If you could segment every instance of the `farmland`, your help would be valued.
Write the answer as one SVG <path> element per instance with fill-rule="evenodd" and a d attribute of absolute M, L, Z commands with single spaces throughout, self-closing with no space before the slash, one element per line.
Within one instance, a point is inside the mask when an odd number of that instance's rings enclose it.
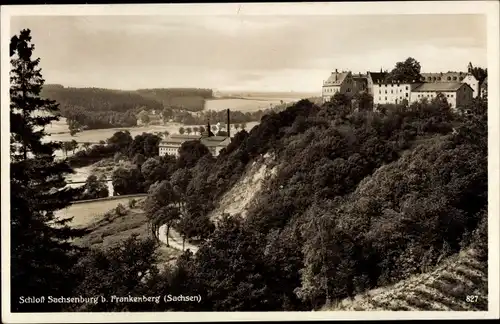
<path fill-rule="evenodd" d="M 126 197 L 127 198 L 122 198 L 106 200 L 102 200 L 90 202 L 86 202 L 76 203 L 71 205 L 64 209 L 57 211 L 55 215 L 57 219 L 58 218 L 66 218 L 73 217 L 70 226 L 75 227 L 85 227 L 100 219 L 105 213 L 111 210 L 116 207 L 120 204 L 126 206 L 132 198 Z"/>
<path fill-rule="evenodd" d="M 150 133 L 163 132 L 167 131 L 172 134 L 178 133 L 179 128 L 184 125 L 177 123 L 169 123 L 166 125 L 154 125 L 134 127 L 122 128 L 96 129 L 83 131 L 72 136 L 70 134 L 65 119 L 62 118 L 58 121 L 54 122 L 51 126 L 47 128 L 47 132 L 51 135 L 44 140 L 57 141 L 70 141 L 74 139 L 78 142 L 98 142 L 111 137 L 115 132 L 127 130 L 131 133 L 132 137 L 139 135 L 145 132 Z M 257 122 L 248 122 L 246 130 L 248 131 L 259 123 Z"/>

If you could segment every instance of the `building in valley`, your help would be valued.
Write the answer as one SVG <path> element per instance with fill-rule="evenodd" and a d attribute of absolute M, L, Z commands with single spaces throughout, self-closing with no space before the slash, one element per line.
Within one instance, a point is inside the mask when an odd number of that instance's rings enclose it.
<path fill-rule="evenodd" d="M 327 102 L 337 93 L 344 94 L 349 97 L 352 97 L 354 93 L 354 84 L 351 72 L 344 71 L 339 73 L 337 69 L 333 72 L 327 80 L 323 82 L 322 95 L 323 103 Z"/>
<path fill-rule="evenodd" d="M 421 101 L 425 98 L 429 101 L 436 97 L 438 93 L 442 93 L 446 98 L 452 109 L 465 105 L 473 99 L 473 90 L 467 83 L 457 82 L 438 82 L 434 83 L 422 83 L 411 90 L 410 103 Z"/>
<path fill-rule="evenodd" d="M 159 145 L 159 155 L 162 156 L 166 155 L 179 156 L 179 150 L 181 146 L 184 142 L 198 140 L 207 147 L 213 156 L 218 156 L 221 150 L 231 143 L 230 134 L 229 132 L 226 136 L 215 136 L 211 129 L 209 121 L 206 126 L 205 132 L 200 135 L 195 135 L 173 134 L 169 135 L 166 139 L 161 141 Z M 226 125 L 230 125 L 229 118 L 230 113 L 228 109 L 227 114 L 228 121 Z"/>

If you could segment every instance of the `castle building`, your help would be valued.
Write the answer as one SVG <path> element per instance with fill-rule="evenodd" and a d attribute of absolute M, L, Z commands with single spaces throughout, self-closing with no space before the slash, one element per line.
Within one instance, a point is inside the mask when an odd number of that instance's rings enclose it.
<path fill-rule="evenodd" d="M 465 105 L 473 99 L 473 90 L 467 83 L 455 82 L 452 83 L 448 82 L 439 82 L 435 83 L 422 83 L 412 90 L 409 102 L 411 103 L 420 101 L 424 99 L 431 100 L 441 93 L 445 96 L 452 109 Z"/>
<path fill-rule="evenodd" d="M 367 74 L 367 84 L 368 94 L 373 95 L 371 96 L 375 97 L 376 92 L 374 88 L 374 85 L 379 84 L 384 84 L 386 79 L 388 75 L 388 72 L 384 72 L 383 73 L 382 68 L 380 72 L 372 72 L 368 71 Z"/>
<path fill-rule="evenodd" d="M 468 84 L 472 89 L 474 98 L 479 97 L 481 93 L 480 88 L 480 83 L 472 73 L 473 68 L 471 63 L 469 63 L 468 68 L 468 72 L 457 72 L 435 73 L 421 73 L 422 78 L 421 79 L 422 82 L 433 83 L 455 83 L 459 82 Z"/>
<path fill-rule="evenodd" d="M 374 105 L 387 104 L 402 104 L 406 99 L 406 102 L 410 102 L 411 93 L 419 84 L 412 83 L 386 82 L 372 84 L 373 100 Z"/>
<path fill-rule="evenodd" d="M 336 68 L 335 72 L 332 72 L 330 76 L 327 80 L 323 82 L 322 95 L 323 103 L 327 102 L 337 93 L 345 94 L 346 96 L 351 97 L 354 95 L 354 83 L 351 72 L 345 72 L 347 71 L 339 72 Z"/>
<path fill-rule="evenodd" d="M 335 93 L 343 93 L 350 97 L 359 92 L 366 92 L 372 96 L 374 106 L 386 104 L 399 104 L 416 102 L 424 98 L 431 99 L 436 97 L 438 93 L 443 93 L 453 109 L 465 104 L 473 98 L 486 94 L 487 78 L 481 85 L 472 73 L 473 66 L 469 62 L 468 72 L 426 73 L 421 73 L 421 79 L 410 82 L 403 83 L 386 81 L 389 75 L 388 71 L 372 72 L 369 71 L 365 74 L 358 73 L 353 75 L 351 72 L 338 72 L 336 69 L 327 80 L 323 82 L 322 93 L 323 102 L 328 102 Z"/>

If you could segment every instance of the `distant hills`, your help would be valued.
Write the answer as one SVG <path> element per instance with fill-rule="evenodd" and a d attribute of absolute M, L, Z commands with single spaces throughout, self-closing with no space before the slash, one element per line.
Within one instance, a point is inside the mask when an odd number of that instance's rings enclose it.
<path fill-rule="evenodd" d="M 52 99 L 59 103 L 61 115 L 67 118 L 70 128 L 79 129 L 95 129 L 119 127 L 131 127 L 137 125 L 137 115 L 141 110 L 153 111 L 151 110 L 162 111 L 165 107 L 194 112 L 204 110 L 205 100 L 213 97 L 212 89 L 191 89 L 185 88 L 163 89 L 141 89 L 132 91 L 97 88 L 82 88 L 66 87 L 56 84 L 49 84 L 44 86 L 41 93 L 42 97 Z"/>
<path fill-rule="evenodd" d="M 126 90 L 119 90 L 100 88 L 82 88 L 66 87 L 56 84 L 47 84 L 42 90 L 42 96 L 55 100 L 64 108 L 68 106 L 79 106 L 87 110 L 96 111 L 118 111 L 123 112 L 139 108 L 149 110 L 167 107 L 177 108 L 192 111 L 199 111 L 203 109 L 205 99 L 213 98 L 213 93 L 211 89 L 184 88 L 171 88 L 141 89 L 132 91 Z"/>

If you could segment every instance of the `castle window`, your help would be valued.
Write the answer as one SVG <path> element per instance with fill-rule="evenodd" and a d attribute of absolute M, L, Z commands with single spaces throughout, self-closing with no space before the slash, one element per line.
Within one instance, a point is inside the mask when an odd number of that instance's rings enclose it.
<path fill-rule="evenodd" d="M 386 102 L 387 101 L 387 97 L 385 97 Z"/>
<path fill-rule="evenodd" d="M 408 86 L 406 86 L 405 89 L 408 90 Z"/>
<path fill-rule="evenodd" d="M 385 90 L 385 94 L 387 94 L 387 90 Z"/>
<path fill-rule="evenodd" d="M 393 90 L 391 90 L 391 94 L 393 94 Z"/>
<path fill-rule="evenodd" d="M 406 97 L 410 96 L 407 94 L 409 93 L 404 94 L 406 95 Z"/>

